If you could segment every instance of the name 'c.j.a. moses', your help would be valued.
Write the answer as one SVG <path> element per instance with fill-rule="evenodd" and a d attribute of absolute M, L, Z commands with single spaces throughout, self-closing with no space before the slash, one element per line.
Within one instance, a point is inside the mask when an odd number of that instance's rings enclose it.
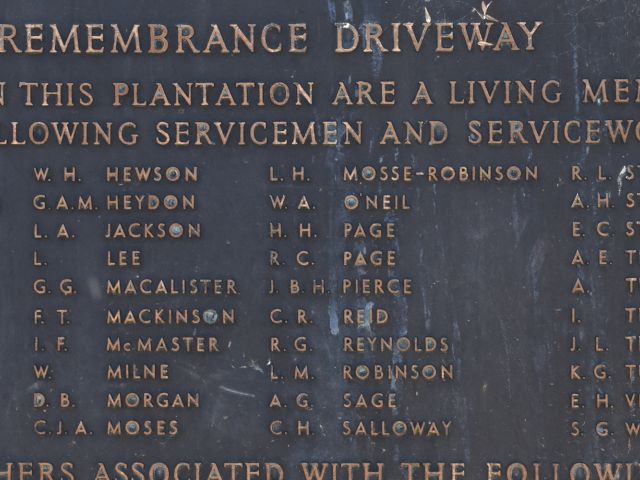
<path fill-rule="evenodd" d="M 272 23 L 261 25 L 251 23 L 243 24 L 209 24 L 205 28 L 187 24 L 170 25 L 160 24 L 132 24 L 128 25 L 95 23 L 75 24 L 63 26 L 56 24 L 0 24 L 0 54 L 84 54 L 91 55 L 114 54 L 146 54 L 159 55 L 171 53 L 182 54 L 236 55 L 263 52 L 270 54 L 304 54 L 309 52 L 307 22 L 282 24 Z M 465 23 L 443 22 L 428 22 L 419 23 L 407 22 L 353 24 L 349 23 L 334 23 L 334 53 L 345 54 L 357 52 L 387 54 L 430 51 L 444 54 L 459 51 L 507 52 L 535 51 L 538 33 L 543 25 L 542 21 L 495 22 L 491 21 Z"/>

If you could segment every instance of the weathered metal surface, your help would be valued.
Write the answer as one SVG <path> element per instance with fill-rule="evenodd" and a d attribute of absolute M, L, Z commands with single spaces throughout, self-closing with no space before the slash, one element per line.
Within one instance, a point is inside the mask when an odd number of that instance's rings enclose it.
<path fill-rule="evenodd" d="M 112 2 L 36 2 L 27 0 L 0 5 L 0 22 L 18 25 L 55 23 L 66 32 L 71 24 L 190 24 L 200 31 L 200 50 L 206 43 L 210 25 L 307 23 L 307 53 L 208 55 L 176 54 L 29 55 L 1 54 L 0 67 L 8 98 L 0 119 L 0 137 L 11 138 L 11 122 L 94 121 L 137 122 L 140 139 L 136 146 L 2 146 L 0 186 L 1 257 L 0 304 L 3 331 L 0 337 L 1 422 L 0 457 L 1 462 L 72 462 L 76 479 L 94 478 L 102 461 L 112 474 L 115 463 L 271 462 L 282 464 L 288 478 L 303 478 L 299 464 L 306 462 L 384 462 L 386 478 L 407 478 L 401 462 L 457 462 L 466 464 L 466 478 L 486 478 L 486 462 L 526 464 L 533 479 L 535 462 L 541 463 L 540 478 L 552 478 L 554 461 L 565 479 L 573 463 L 636 462 L 639 441 L 626 430 L 638 417 L 628 402 L 638 387 L 625 365 L 637 364 L 638 348 L 626 337 L 638 335 L 637 317 L 629 323 L 625 308 L 637 306 L 628 279 L 637 274 L 637 260 L 628 265 L 626 250 L 637 249 L 637 239 L 627 233 L 626 223 L 638 220 L 626 197 L 637 189 L 624 166 L 636 164 L 637 144 L 585 144 L 471 145 L 466 125 L 472 120 L 636 119 L 638 105 L 582 104 L 582 79 L 636 78 L 639 5 L 633 1 L 495 1 L 488 10 L 499 21 L 544 21 L 533 52 L 468 53 L 457 30 L 454 53 L 435 52 L 435 25 L 417 54 L 404 35 L 403 53 L 335 54 L 335 23 L 382 24 L 413 22 L 478 22 L 483 8 L 473 2 L 363 1 L 290 2 L 272 0 Z M 160 146 L 154 143 L 154 125 L 160 121 L 253 122 L 365 121 L 363 145 L 328 146 Z M 140 83 L 147 93 L 155 82 L 266 82 L 315 82 L 316 101 L 310 106 L 148 108 L 112 105 L 113 82 Z M 529 105 L 449 105 L 450 80 L 560 81 L 563 102 L 553 106 L 539 99 Z M 427 173 L 429 167 L 513 166 L 539 168 L 538 181 L 472 182 L 428 182 L 425 175 L 406 182 L 366 181 L 379 166 L 401 166 Z M 215 278 L 236 281 L 238 296 L 107 295 L 108 280 Z M 23 106 L 18 82 L 91 82 L 96 100 L 90 108 Z M 108 353 L 106 340 L 169 337 L 217 337 L 220 353 Z M 449 140 L 441 146 L 377 144 L 387 121 L 441 120 L 449 126 Z M 344 380 L 344 365 L 351 365 L 356 376 L 374 365 L 430 364 L 450 366 L 455 378 L 444 381 Z M 173 326 L 107 325 L 107 311 L 144 309 L 200 309 L 204 320 L 197 325 Z M 398 81 L 395 107 L 330 105 L 339 81 L 351 86 L 358 82 Z M 199 239 L 105 239 L 109 226 L 134 222 L 201 224 Z M 200 408 L 108 408 L 109 393 L 199 393 Z M 198 168 L 198 182 L 171 181 L 127 183 L 107 182 L 107 168 L 129 166 Z M 167 195 L 196 197 L 196 210 L 108 211 L 107 195 Z M 407 436 L 400 423 L 392 437 L 345 437 L 343 422 L 372 422 L 421 421 L 436 422 L 438 437 Z M 409 337 L 434 337 L 439 353 L 399 352 L 411 347 L 405 339 L 390 352 L 345 352 L 345 337 Z M 412 279 L 412 295 L 371 296 L 341 291 L 344 278 Z M 126 363 L 168 363 L 169 381 L 107 381 L 107 366 Z M 107 435 L 107 423 L 127 420 L 179 422 L 178 435 Z M 93 195 L 97 211 L 37 211 L 33 198 L 43 193 L 49 202 Z M 395 251 L 397 266 L 344 266 L 344 252 Z M 344 224 L 395 223 L 395 238 L 344 238 Z M 344 408 L 344 394 L 395 394 L 397 408 Z M 343 309 L 386 309 L 388 324 L 356 327 L 343 324 Z M 362 210 L 362 195 L 404 195 L 410 211 Z M 83 420 L 92 435 L 37 435 L 33 425 L 43 418 L 54 431 L 62 419 L 67 433 Z M 119 250 L 141 250 L 142 266 L 113 268 L 106 263 Z M 428 83 L 435 106 L 410 106 L 419 80 Z M 304 166 L 309 182 L 269 182 L 270 172 L 289 177 L 292 167 Z M 344 168 L 365 167 L 363 182 L 344 181 Z M 61 279 L 72 278 L 78 295 L 63 296 L 56 288 Z M 294 228 L 310 221 L 318 238 L 298 239 Z M 33 364 L 52 366 L 53 380 L 35 380 Z M 308 366 L 313 377 L 309 382 L 292 380 L 294 366 Z M 274 211 L 269 196 L 289 195 L 289 210 Z M 306 293 L 294 296 L 283 290 L 291 277 L 300 280 Z M 75 166 L 82 183 L 62 182 L 63 167 Z M 269 224 L 281 222 L 288 238 L 269 239 Z M 54 181 L 37 182 L 33 168 L 50 167 Z M 38 296 L 33 281 L 45 277 L 54 293 Z M 295 254 L 308 249 L 314 266 L 295 266 Z M 57 308 L 71 309 L 70 325 L 59 325 L 54 314 Z M 76 408 L 62 409 L 55 399 L 62 391 L 70 394 Z M 280 308 L 290 323 L 280 326 L 270 322 L 270 311 Z M 61 222 L 77 237 L 69 240 L 52 239 Z M 596 209 L 597 196 L 609 192 L 614 209 Z M 305 336 L 312 352 L 294 352 L 293 339 Z M 310 421 L 311 436 L 294 434 L 297 420 Z M 296 309 L 305 309 L 313 324 L 295 325 Z M 325 281 L 326 295 L 310 295 L 312 280 Z M 595 226 L 608 220 L 613 237 L 597 236 Z M 278 250 L 287 265 L 269 266 L 270 250 Z M 571 182 L 572 166 L 581 166 L 588 180 Z M 269 426 L 279 419 L 289 435 L 273 436 Z M 308 393 L 313 408 L 295 407 L 298 394 Z M 596 394 L 608 394 L 612 408 L 596 408 Z M 223 325 L 222 309 L 235 310 L 236 324 Z M 310 213 L 295 209 L 303 194 L 315 208 Z M 570 208 L 578 192 L 591 207 L 584 210 Z M 592 368 L 605 364 L 610 377 L 599 382 Z M 577 277 L 587 286 L 588 295 L 571 294 Z M 67 337 L 69 352 L 54 352 L 58 336 Z M 574 221 L 583 221 L 584 238 L 571 237 Z M 570 379 L 573 364 L 582 364 L 583 381 Z M 590 265 L 570 265 L 578 248 Z M 47 325 L 34 323 L 34 310 L 44 309 Z M 46 395 L 50 407 L 39 409 L 37 391 Z M 269 351 L 276 336 L 288 352 Z M 601 248 L 609 251 L 605 267 L 597 264 Z M 35 223 L 50 239 L 33 239 Z M 572 409 L 572 393 L 579 393 L 582 408 Z M 281 292 L 269 296 L 270 281 L 276 279 Z M 287 408 L 269 407 L 276 393 Z M 34 353 L 35 337 L 47 347 L 45 352 Z M 572 422 L 578 422 L 583 434 L 572 438 Z M 34 266 L 34 250 L 48 265 Z M 570 352 L 574 335 L 583 350 Z M 570 322 L 573 307 L 583 323 Z M 609 179 L 597 181 L 598 167 Z M 273 382 L 273 371 L 288 378 Z"/>

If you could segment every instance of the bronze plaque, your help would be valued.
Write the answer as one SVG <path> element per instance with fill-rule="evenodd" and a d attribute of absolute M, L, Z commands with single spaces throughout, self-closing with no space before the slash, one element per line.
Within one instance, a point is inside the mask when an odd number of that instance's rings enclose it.
<path fill-rule="evenodd" d="M 0 337 L 0 480 L 631 480 L 640 479 L 640 233 L 639 2 L 635 0 L 402 0 L 220 0 L 62 1 L 6 0 L 0 9 L 0 216 L 2 333 Z"/>

